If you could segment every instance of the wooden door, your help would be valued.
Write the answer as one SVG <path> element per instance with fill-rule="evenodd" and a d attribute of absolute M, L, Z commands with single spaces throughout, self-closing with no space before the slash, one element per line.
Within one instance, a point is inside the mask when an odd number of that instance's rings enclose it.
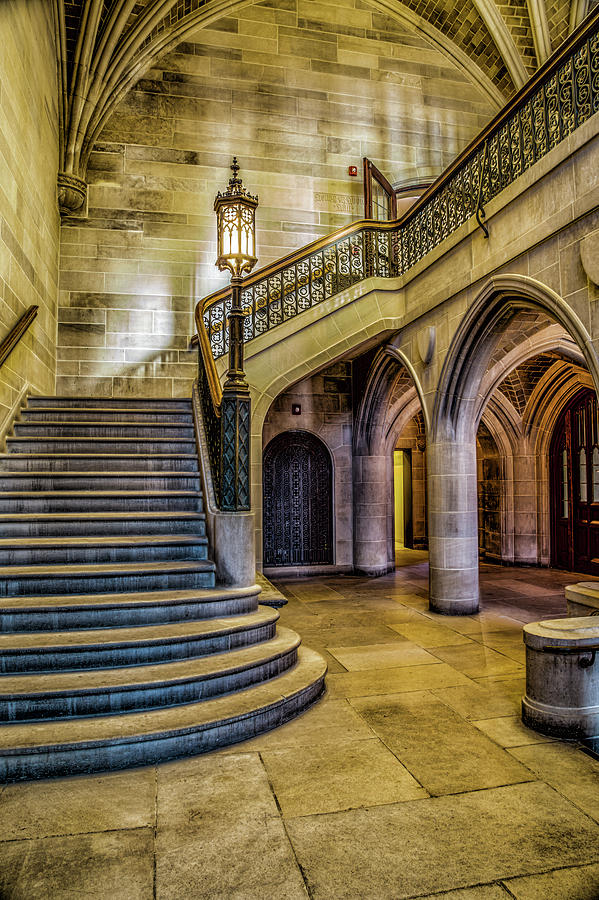
<path fill-rule="evenodd" d="M 597 400 L 593 391 L 587 390 L 578 393 L 561 415 L 554 432 L 551 448 L 552 565 L 599 576 L 599 437 Z"/>
<path fill-rule="evenodd" d="M 395 192 L 391 184 L 379 169 L 365 156 L 363 160 L 364 182 L 364 194 L 365 218 L 381 221 L 391 221 L 397 218 L 397 201 Z"/>

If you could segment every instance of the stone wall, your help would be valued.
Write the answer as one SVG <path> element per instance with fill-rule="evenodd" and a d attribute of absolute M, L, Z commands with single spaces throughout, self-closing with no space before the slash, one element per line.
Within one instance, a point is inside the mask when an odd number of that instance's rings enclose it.
<path fill-rule="evenodd" d="M 54 391 L 59 220 L 56 198 L 56 177 L 58 165 L 58 123 L 56 73 L 52 5 L 45 0 L 1 0 L 0 10 L 0 341 L 30 305 L 40 306 L 38 316 L 0 371 L 0 440 L 7 423 L 24 392 L 50 393 Z"/>
<path fill-rule="evenodd" d="M 259 194 L 258 229 L 259 265 L 263 265 L 363 215 L 362 179 L 348 176 L 348 167 L 368 155 L 392 181 L 424 178 L 439 174 L 494 113 L 486 99 L 439 51 L 360 0 L 273 0 L 247 7 L 192 34 L 140 80 L 109 120 L 90 160 L 89 219 L 69 219 L 63 224 L 58 384 L 60 392 L 173 396 L 189 393 L 195 359 L 187 350 L 195 301 L 226 282 L 215 268 L 213 195 L 226 184 L 231 156 L 238 155 L 246 185 Z"/>
<path fill-rule="evenodd" d="M 288 430 L 299 429 L 313 433 L 321 439 L 330 451 L 333 462 L 333 513 L 334 525 L 335 569 L 345 571 L 350 570 L 353 562 L 353 532 L 352 515 L 353 507 L 352 484 L 352 407 L 351 362 L 339 362 L 326 370 L 302 381 L 277 397 L 271 407 L 264 423 L 263 436 L 264 448 L 276 435 Z M 301 415 L 292 414 L 292 404 L 301 406 Z"/>

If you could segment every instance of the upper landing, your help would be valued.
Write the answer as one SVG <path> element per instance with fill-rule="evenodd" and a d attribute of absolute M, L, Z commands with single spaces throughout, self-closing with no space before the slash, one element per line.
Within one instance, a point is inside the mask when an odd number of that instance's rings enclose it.
<path fill-rule="evenodd" d="M 552 320 L 560 322 L 586 356 L 591 373 L 597 373 L 596 341 L 599 337 L 590 306 L 596 295 L 592 244 L 596 228 L 599 85 L 599 14 L 595 14 L 587 23 L 490 124 L 408 213 L 395 223 L 358 222 L 246 278 L 242 297 L 245 314 L 246 372 L 254 400 L 254 415 L 261 421 L 273 399 L 285 387 L 343 355 L 348 355 L 395 333 L 394 347 L 414 377 L 424 406 L 430 417 L 447 351 L 465 315 L 479 297 L 501 292 L 546 312 Z M 229 292 L 224 290 L 204 300 L 196 310 L 196 323 L 206 328 L 220 375 L 225 371 L 228 337 L 225 316 Z"/>

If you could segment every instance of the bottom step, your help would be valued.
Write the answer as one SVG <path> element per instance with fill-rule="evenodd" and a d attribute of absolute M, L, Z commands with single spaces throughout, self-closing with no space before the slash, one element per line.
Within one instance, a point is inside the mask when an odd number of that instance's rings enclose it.
<path fill-rule="evenodd" d="M 326 663 L 316 652 L 300 646 L 296 665 L 281 675 L 255 686 L 214 699 L 146 712 L 57 721 L 46 723 L 8 724 L 0 727 L 0 782 L 121 769 L 163 761 L 203 752 L 248 739 L 288 721 L 316 700 L 323 693 Z"/>

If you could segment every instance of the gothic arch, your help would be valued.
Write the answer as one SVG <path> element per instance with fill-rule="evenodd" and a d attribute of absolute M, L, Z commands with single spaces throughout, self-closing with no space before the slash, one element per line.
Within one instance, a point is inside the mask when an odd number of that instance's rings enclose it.
<path fill-rule="evenodd" d="M 491 354 L 498 337 L 518 312 L 525 309 L 535 309 L 545 313 L 558 322 L 576 343 L 582 354 L 597 389 L 599 385 L 599 362 L 588 332 L 576 313 L 551 289 L 530 277 L 517 275 L 503 275 L 490 278 L 464 317 L 454 336 L 444 362 L 438 387 L 433 413 L 432 432 L 436 440 L 462 440 L 473 435 L 480 406 L 479 400 L 481 387 Z"/>
<path fill-rule="evenodd" d="M 366 455 L 385 454 L 401 429 L 418 409 L 422 410 L 426 429 L 428 432 L 428 418 L 421 387 L 415 369 L 405 355 L 392 345 L 386 345 L 379 350 L 370 367 L 363 396 L 360 402 L 356 418 L 354 446 L 356 454 Z M 406 382 L 405 389 L 400 396 L 390 403 L 394 388 L 402 378 Z M 407 416 L 407 409 L 412 410 Z M 383 416 L 383 410 L 388 412 Z"/>

